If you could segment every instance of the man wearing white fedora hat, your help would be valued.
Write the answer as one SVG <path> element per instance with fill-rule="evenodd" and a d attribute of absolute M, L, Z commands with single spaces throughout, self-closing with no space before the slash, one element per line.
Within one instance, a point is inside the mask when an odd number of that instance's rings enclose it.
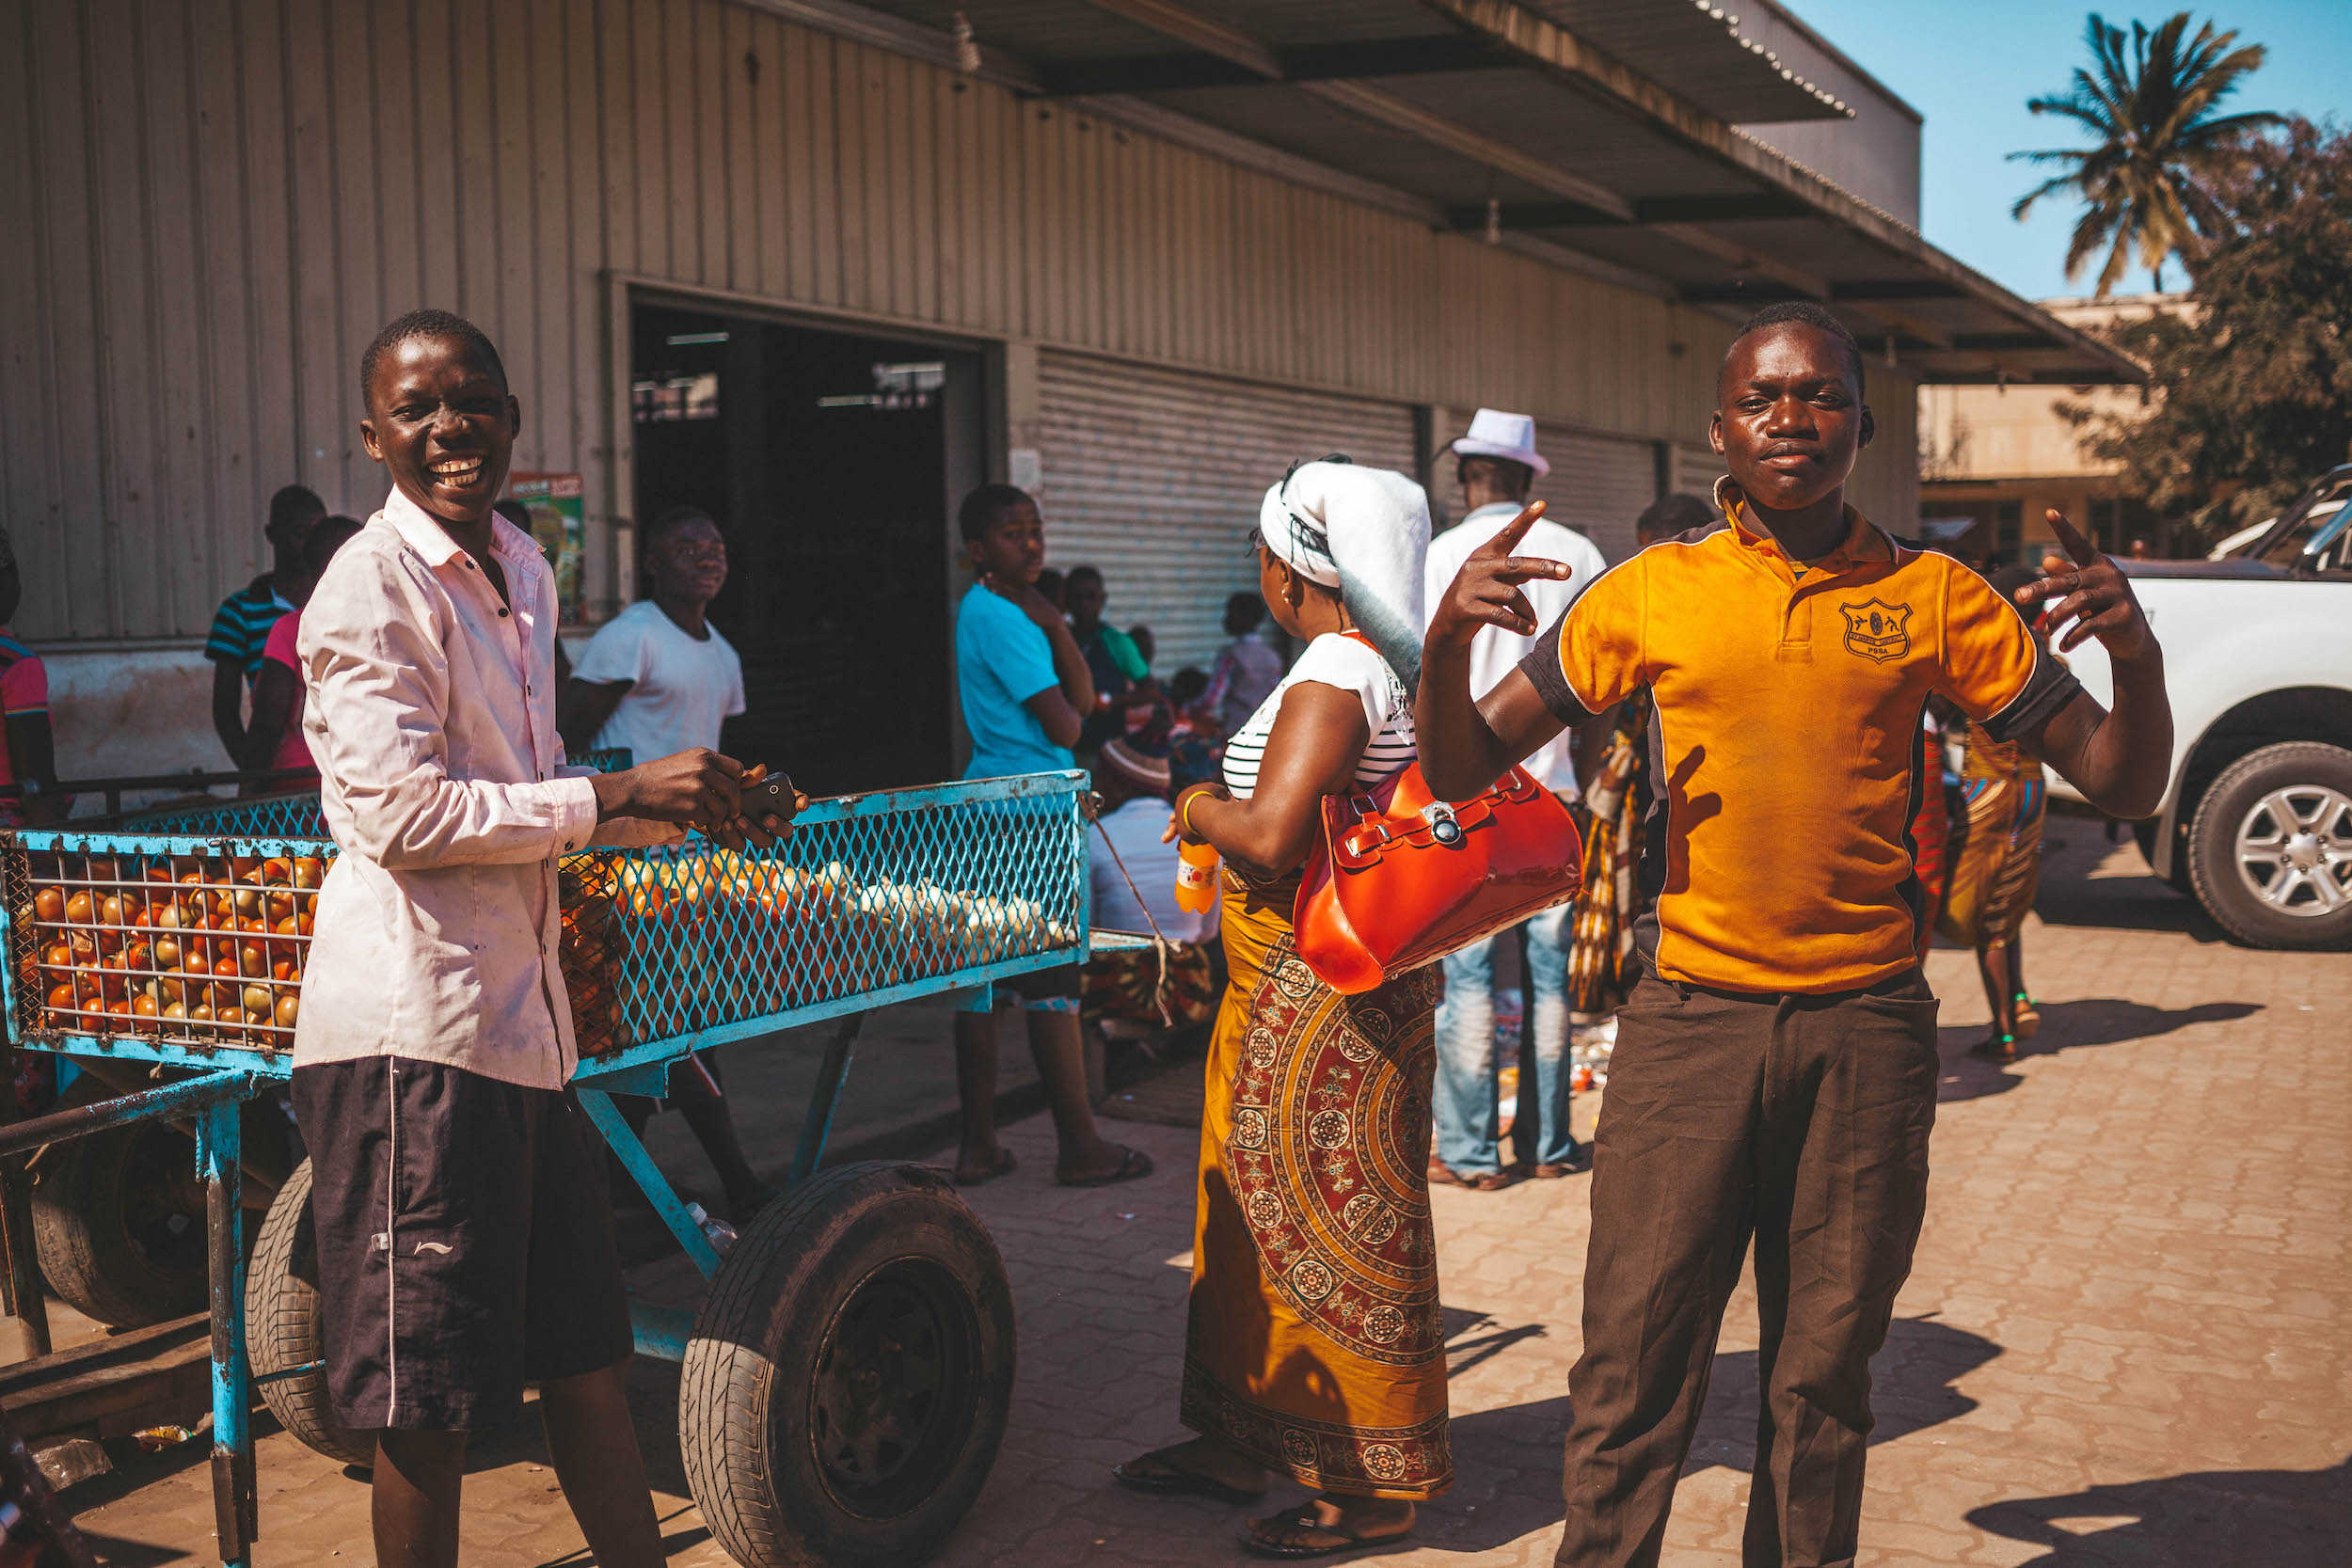
<path fill-rule="evenodd" d="M 1495 937 L 1445 958 L 1446 991 L 1438 1018 L 1436 1101 L 1437 1148 L 1428 1172 L 1434 1181 L 1492 1192 L 1518 1179 L 1501 1155 L 1493 978 Z M 1573 1138 L 1567 1122 L 1570 1093 L 1567 925 L 1573 906 L 1564 906 L 1528 921 L 1523 998 L 1533 1013 L 1537 1081 L 1518 1085 L 1517 1114 L 1537 1129 L 1533 1174 L 1550 1178 L 1587 1168 L 1590 1153 Z M 1431 542 L 1425 561 L 1426 603 L 1440 602 L 1467 557 L 1518 515 L 1535 478 L 1548 473 L 1549 465 L 1536 449 L 1532 417 L 1481 407 L 1464 436 L 1451 443 L 1467 510 L 1462 521 Z M 1549 626 L 1607 566 L 1597 546 L 1578 532 L 1548 520 L 1534 524 L 1518 553 L 1554 558 L 1574 568 L 1570 578 L 1529 581 L 1525 591 L 1539 595 L 1537 626 Z M 1472 690 L 1481 697 L 1516 666 L 1535 641 L 1492 626 L 1481 629 L 1471 650 Z M 1572 735 L 1565 732 L 1525 761 L 1531 778 L 1569 800 L 1578 795 Z"/>

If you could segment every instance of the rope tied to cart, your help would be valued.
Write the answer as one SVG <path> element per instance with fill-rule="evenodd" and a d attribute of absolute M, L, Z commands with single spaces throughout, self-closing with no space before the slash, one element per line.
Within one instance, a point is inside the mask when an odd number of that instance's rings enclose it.
<path fill-rule="evenodd" d="M 1100 795 L 1089 794 L 1086 798 L 1087 816 L 1110 854 L 1117 868 L 1151 928 L 1157 971 L 1153 1000 L 1165 1027 L 1174 1028 L 1174 1018 L 1169 1003 L 1173 989 L 1168 966 L 1172 944 L 1160 929 L 1149 904 L 1140 893 L 1117 848 L 1100 819 L 1101 799 Z"/>

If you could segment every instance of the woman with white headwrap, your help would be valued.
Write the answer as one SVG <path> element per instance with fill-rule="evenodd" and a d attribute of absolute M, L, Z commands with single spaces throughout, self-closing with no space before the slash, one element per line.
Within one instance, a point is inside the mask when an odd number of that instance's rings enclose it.
<path fill-rule="evenodd" d="M 1225 863 L 1222 933 L 1231 972 L 1209 1056 L 1182 1418 L 1200 1437 L 1127 1461 L 1114 1474 L 1136 1489 L 1254 1501 L 1279 1473 L 1318 1489 L 1302 1508 L 1248 1523 L 1241 1544 L 1268 1557 L 1312 1557 L 1404 1536 L 1418 1503 L 1450 1485 L 1445 1368 L 1426 1181 L 1437 971 L 1420 970 L 1365 995 L 1344 998 L 1322 984 L 1295 954 L 1290 919 L 1302 864 L 1318 841 L 1324 796 L 1377 783 L 1415 759 L 1409 691 L 1418 673 L 1422 563 L 1430 531 L 1426 495 L 1406 476 L 1330 459 L 1299 467 L 1265 495 L 1258 534 L 1261 593 L 1279 625 L 1309 644 L 1293 670 L 1229 743 L 1222 782 L 1180 794 L 1171 832 L 1216 847 Z"/>

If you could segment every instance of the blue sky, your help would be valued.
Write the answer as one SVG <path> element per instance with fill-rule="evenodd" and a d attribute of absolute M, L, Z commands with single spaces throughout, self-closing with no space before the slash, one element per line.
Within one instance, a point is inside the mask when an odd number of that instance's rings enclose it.
<path fill-rule="evenodd" d="M 2008 216 L 2010 203 L 2042 176 L 2029 165 L 2006 161 L 2009 150 L 2080 145 L 2068 120 L 2026 112 L 2028 97 L 2063 92 L 2076 65 L 2090 63 L 2082 34 L 2092 5 L 2042 0 L 1781 0 L 1784 4 L 1924 116 L 1922 230 L 1931 241 L 2027 298 L 2090 293 L 2104 251 L 2070 284 L 2061 264 L 2078 204 L 2046 197 L 2022 224 Z M 2198 23 L 2208 19 L 2268 48 L 2268 58 L 2226 103 L 2233 110 L 2269 109 L 2352 122 L 2352 0 L 2224 0 L 2219 9 L 2195 8 Z M 2177 8 L 2096 7 L 2110 24 L 2128 28 L 2134 17 L 2153 24 Z M 2148 273 L 2135 268 L 2118 291 L 2146 289 Z M 2168 268 L 2167 282 L 2178 287 L 2179 274 Z"/>

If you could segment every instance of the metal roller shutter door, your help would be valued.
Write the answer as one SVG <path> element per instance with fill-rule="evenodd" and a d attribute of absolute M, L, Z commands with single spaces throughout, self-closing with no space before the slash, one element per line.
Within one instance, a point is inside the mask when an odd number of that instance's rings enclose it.
<path fill-rule="evenodd" d="M 1707 447 L 1677 444 L 1673 451 L 1672 485 L 1676 492 L 1692 494 L 1712 503 L 1715 481 L 1725 473 L 1724 460 Z"/>
<path fill-rule="evenodd" d="M 1244 546 L 1264 490 L 1295 460 L 1343 451 L 1359 463 L 1415 473 L 1412 412 L 1405 405 L 1272 388 L 1048 351 L 1040 356 L 1041 495 L 1050 564 L 1063 570 L 1084 562 L 1103 571 L 1108 594 L 1106 617 L 1117 626 L 1149 625 L 1158 643 L 1153 670 L 1164 678 L 1188 664 L 1208 670 L 1226 640 L 1221 624 L 1224 602 L 1235 592 L 1255 592 L 1258 575 Z"/>
<path fill-rule="evenodd" d="M 1655 446 L 1647 441 L 1602 436 L 1538 423 L 1537 449 L 1551 464 L 1550 472 L 1537 481 L 1532 495 L 1548 502 L 1548 516 L 1584 531 L 1612 565 L 1628 558 L 1635 549 L 1635 523 L 1640 514 L 1657 499 Z"/>

